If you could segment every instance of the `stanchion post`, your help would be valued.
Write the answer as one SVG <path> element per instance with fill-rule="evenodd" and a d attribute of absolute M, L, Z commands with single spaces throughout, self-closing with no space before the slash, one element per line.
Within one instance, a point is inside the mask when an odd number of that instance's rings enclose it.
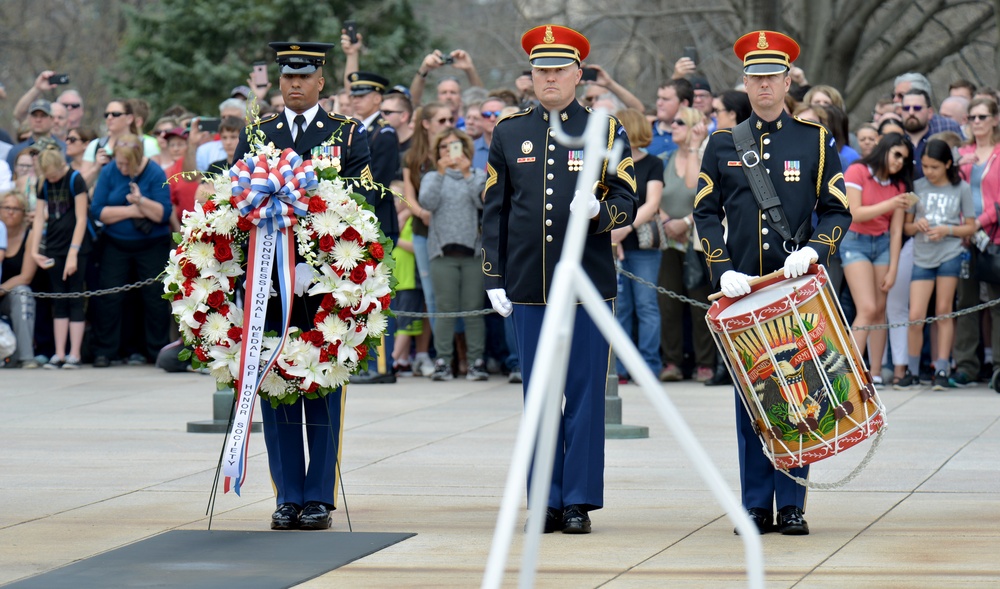
<path fill-rule="evenodd" d="M 649 434 L 648 426 L 622 425 L 622 399 L 618 393 L 618 378 L 615 357 L 612 354 L 606 386 L 605 407 L 605 439 L 641 439 L 648 438 Z"/>
<path fill-rule="evenodd" d="M 228 433 L 230 413 L 235 399 L 234 389 L 228 387 L 215 390 L 212 398 L 213 412 L 213 420 L 192 421 L 187 423 L 187 433 Z M 251 432 L 258 433 L 262 431 L 262 426 L 260 422 L 253 422 L 251 426 Z"/>

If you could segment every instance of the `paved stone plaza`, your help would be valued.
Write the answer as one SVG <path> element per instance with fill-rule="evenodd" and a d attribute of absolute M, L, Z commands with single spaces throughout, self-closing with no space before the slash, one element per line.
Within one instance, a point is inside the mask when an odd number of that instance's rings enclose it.
<path fill-rule="evenodd" d="M 206 507 L 222 443 L 222 435 L 186 433 L 186 423 L 211 418 L 212 380 L 199 374 L 168 374 L 150 367 L 119 367 L 97 370 L 88 367 L 78 371 L 6 370 L 0 372 L 2 471 L 0 483 L 0 585 L 25 578 L 171 530 L 206 530 Z M 995 588 L 1000 580 L 1000 395 L 982 386 L 945 392 L 888 390 L 881 393 L 888 410 L 888 430 L 873 462 L 855 481 L 836 491 L 811 491 L 805 511 L 813 534 L 805 537 L 763 536 L 768 588 Z M 478 587 L 481 582 L 521 412 L 521 388 L 496 375 L 486 382 L 438 382 L 412 377 L 393 385 L 354 386 L 348 391 L 343 458 L 344 497 L 334 515 L 334 531 L 348 531 L 347 508 L 354 531 L 416 532 L 417 536 L 303 584 L 302 588 Z M 742 543 L 642 391 L 634 386 L 623 386 L 624 423 L 649 426 L 649 439 L 607 441 L 605 509 L 592 513 L 594 533 L 588 536 L 545 535 L 536 586 L 556 588 L 732 588 L 746 585 Z M 664 386 L 734 490 L 738 490 L 732 390 L 686 382 Z M 249 476 L 242 496 L 218 495 L 212 529 L 266 531 L 274 505 L 261 433 L 252 437 Z M 813 467 L 813 481 L 838 480 L 863 458 L 866 445 Z M 515 587 L 522 537 L 517 533 L 506 586 Z"/>

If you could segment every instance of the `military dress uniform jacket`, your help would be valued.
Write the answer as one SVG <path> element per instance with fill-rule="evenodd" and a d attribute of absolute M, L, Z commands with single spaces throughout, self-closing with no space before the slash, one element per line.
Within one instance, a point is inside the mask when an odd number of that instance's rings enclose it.
<path fill-rule="evenodd" d="M 583 150 L 572 150 L 554 141 L 549 130 L 549 112 L 533 107 L 499 120 L 494 131 L 489 153 L 483 219 L 483 269 L 486 289 L 504 288 L 512 303 L 545 304 L 568 226 L 570 209 L 582 163 Z M 635 191 L 634 167 L 627 135 L 617 119 L 608 116 L 607 126 L 608 148 L 617 142 L 624 146 L 617 170 L 609 169 L 606 160 L 595 193 L 600 202 L 599 219 L 591 221 L 582 261 L 583 267 L 603 297 L 613 299 L 618 289 L 609 231 L 632 223 L 639 203 Z M 591 112 L 574 101 L 565 109 L 562 123 L 564 131 L 577 137 L 583 134 Z"/>
<path fill-rule="evenodd" d="M 331 144 L 340 148 L 341 176 L 347 178 L 361 178 L 370 182 L 372 178 L 371 159 L 365 131 L 360 122 L 352 118 L 335 113 L 328 113 L 320 108 L 300 139 L 297 151 L 304 159 L 308 159 L 313 148 L 320 146 L 338 133 L 338 140 Z M 292 134 L 285 116 L 281 114 L 266 115 L 260 122 L 259 128 L 268 140 L 281 149 L 294 146 Z M 241 135 L 234 157 L 234 161 L 241 159 L 249 150 L 247 131 L 253 128 L 248 127 Z M 367 192 L 359 188 L 360 193 Z"/>
<path fill-rule="evenodd" d="M 382 117 L 380 113 L 367 131 L 368 144 L 371 157 L 371 171 L 374 181 L 385 187 L 386 191 L 377 190 L 369 191 L 367 199 L 374 208 L 382 229 L 388 235 L 399 235 L 399 228 L 394 199 L 392 193 L 388 189 L 392 181 L 401 178 L 401 169 L 398 137 L 394 128 Z"/>
<path fill-rule="evenodd" d="M 852 220 L 847 199 L 838 149 L 830 134 L 821 125 L 793 118 L 784 112 L 776 121 L 766 122 L 753 113 L 749 122 L 764 166 L 773 184 L 793 234 L 816 213 L 818 218 L 803 246 L 811 246 L 819 254 L 819 263 L 828 265 Z M 694 217 L 713 284 L 718 287 L 721 275 L 730 269 L 750 275 L 763 275 L 781 268 L 787 255 L 796 248 L 795 244 L 784 243 L 779 233 L 768 224 L 752 192 L 736 150 L 731 130 L 725 129 L 711 134 L 704 156 L 695 201 Z M 721 220 L 728 218 L 728 239 L 724 239 Z"/>

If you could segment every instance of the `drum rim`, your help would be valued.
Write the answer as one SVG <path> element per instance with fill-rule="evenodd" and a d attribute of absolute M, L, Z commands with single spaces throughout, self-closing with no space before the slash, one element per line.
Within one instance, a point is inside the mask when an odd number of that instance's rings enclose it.
<path fill-rule="evenodd" d="M 758 310 L 752 310 L 745 313 L 719 318 L 721 313 L 744 297 L 736 298 L 722 297 L 714 302 L 706 313 L 706 319 L 713 330 L 717 332 L 735 331 L 744 329 L 754 323 L 754 314 Z M 803 276 L 811 276 L 811 280 L 807 281 L 801 288 L 794 290 L 791 296 L 796 308 L 819 293 L 829 282 L 829 277 L 825 268 L 821 265 L 811 265 Z M 780 276 L 760 282 L 751 289 L 751 295 L 770 286 L 790 280 Z M 785 313 L 787 310 L 779 313 L 758 315 L 757 320 L 763 322 Z M 774 302 L 781 302 L 780 298 Z"/>

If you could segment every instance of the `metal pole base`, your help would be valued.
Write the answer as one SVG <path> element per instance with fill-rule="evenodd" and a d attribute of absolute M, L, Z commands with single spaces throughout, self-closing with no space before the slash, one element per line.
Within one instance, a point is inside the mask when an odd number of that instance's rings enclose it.
<path fill-rule="evenodd" d="M 234 394 L 232 389 L 216 390 L 213 395 L 213 420 L 193 421 L 187 423 L 187 433 L 227 433 L 229 428 L 229 418 L 234 400 Z M 262 431 L 262 424 L 259 422 L 253 422 L 251 426 L 251 432 L 258 433 Z"/>
<path fill-rule="evenodd" d="M 605 439 L 644 439 L 649 437 L 649 431 L 647 426 L 640 426 L 616 424 L 609 424 L 605 423 Z"/>

